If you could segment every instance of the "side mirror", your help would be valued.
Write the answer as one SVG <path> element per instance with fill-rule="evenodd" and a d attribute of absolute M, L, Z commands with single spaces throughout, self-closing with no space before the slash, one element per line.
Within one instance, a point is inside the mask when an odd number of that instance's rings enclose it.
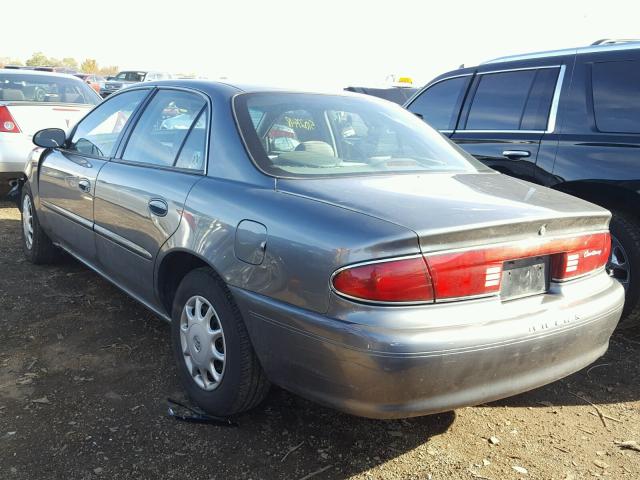
<path fill-rule="evenodd" d="M 65 144 L 66 140 L 66 134 L 63 129 L 55 128 L 48 128 L 39 131 L 34 135 L 32 140 L 34 144 L 40 147 L 47 148 L 54 148 L 61 147 Z"/>

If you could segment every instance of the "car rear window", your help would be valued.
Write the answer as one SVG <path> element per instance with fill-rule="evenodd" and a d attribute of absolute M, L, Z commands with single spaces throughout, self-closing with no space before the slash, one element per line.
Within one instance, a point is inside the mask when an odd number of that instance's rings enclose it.
<path fill-rule="evenodd" d="M 593 64 L 592 71 L 593 97 L 596 124 L 599 131 L 615 133 L 640 133 L 640 61 L 615 61 L 597 63 Z"/>
<path fill-rule="evenodd" d="M 411 113 L 392 103 L 367 97 L 272 92 L 242 94 L 235 97 L 234 108 L 241 132 L 252 158 L 263 171 L 274 176 L 301 177 L 374 174 L 409 172 L 463 172 L 487 170 L 484 166 L 442 136 Z"/>
<path fill-rule="evenodd" d="M 40 74 L 0 74 L 0 101 L 23 102 L 44 102 L 82 104 L 97 105 L 101 99 L 89 86 L 79 79 L 59 77 Z"/>

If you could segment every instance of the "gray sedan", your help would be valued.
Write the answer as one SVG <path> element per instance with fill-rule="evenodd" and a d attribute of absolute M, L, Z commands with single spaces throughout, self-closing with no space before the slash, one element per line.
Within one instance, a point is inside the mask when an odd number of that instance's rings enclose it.
<path fill-rule="evenodd" d="M 329 95 L 296 93 L 201 81 L 148 82 L 117 93 L 95 108 L 66 136 L 62 130 L 46 129 L 35 135 L 34 142 L 45 149 L 27 166 L 21 189 L 24 253 L 32 263 L 50 262 L 62 248 L 171 323 L 172 344 L 180 379 L 192 399 L 207 412 L 228 416 L 254 407 L 265 397 L 271 382 L 316 401 L 363 417 L 392 418 L 422 415 L 494 400 L 541 386 L 585 367 L 603 354 L 622 311 L 624 289 L 604 271 L 610 248 L 608 211 L 565 194 L 505 176 L 483 166 L 410 113 L 389 102 L 355 94 Z"/>

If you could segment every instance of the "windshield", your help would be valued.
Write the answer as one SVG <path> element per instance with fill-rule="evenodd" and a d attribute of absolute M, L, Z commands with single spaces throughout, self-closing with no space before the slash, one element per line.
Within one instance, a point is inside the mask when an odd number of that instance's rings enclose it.
<path fill-rule="evenodd" d="M 86 104 L 97 105 L 101 99 L 91 88 L 79 79 L 32 74 L 0 74 L 0 101 L 21 102 L 45 102 Z"/>
<path fill-rule="evenodd" d="M 238 95 L 234 101 L 234 107 L 242 135 L 253 159 L 264 172 L 273 176 L 296 177 L 351 175 L 408 172 L 472 172 L 489 170 L 409 112 L 389 102 L 348 96 L 290 93 L 256 93 Z"/>
<path fill-rule="evenodd" d="M 140 82 L 144 81 L 145 76 L 146 72 L 125 71 L 118 73 L 115 79 L 118 80 L 134 82 Z"/>

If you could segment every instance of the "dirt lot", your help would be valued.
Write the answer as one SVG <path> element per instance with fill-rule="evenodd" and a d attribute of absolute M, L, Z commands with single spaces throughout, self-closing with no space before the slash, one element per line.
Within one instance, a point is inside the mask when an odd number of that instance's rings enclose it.
<path fill-rule="evenodd" d="M 70 259 L 54 267 L 37 267 L 24 262 L 20 248 L 19 211 L 7 203 L 0 203 L 0 470 L 1 479 L 250 478 L 255 480 L 271 478 L 516 479 L 640 478 L 640 451 L 623 448 L 615 442 L 640 441 L 640 334 L 628 331 L 614 335 L 608 354 L 587 369 L 555 384 L 503 401 L 434 416 L 400 421 L 375 421 L 352 417 L 313 404 L 274 387 L 262 406 L 238 419 L 238 428 L 181 423 L 167 416 L 167 397 L 184 400 L 170 355 L 168 326 L 92 272 Z"/>

